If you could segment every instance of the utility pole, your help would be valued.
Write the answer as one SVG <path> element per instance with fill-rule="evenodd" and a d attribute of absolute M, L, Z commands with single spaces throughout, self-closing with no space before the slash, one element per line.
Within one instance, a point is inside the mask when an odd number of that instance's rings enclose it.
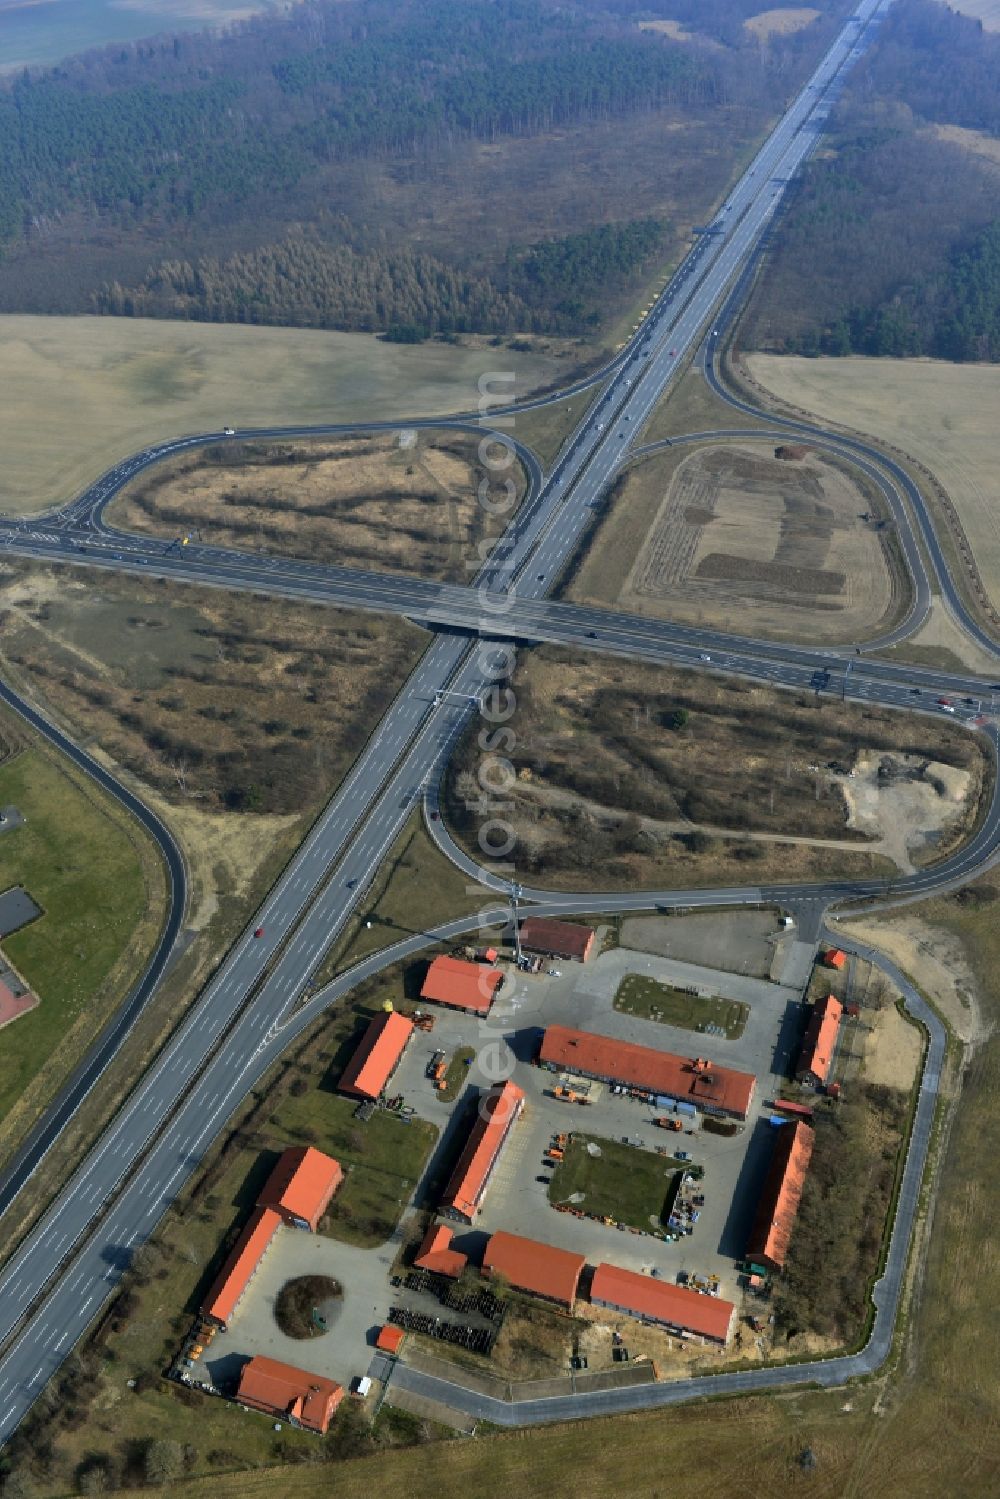
<path fill-rule="evenodd" d="M 844 675 L 843 686 L 842 700 L 846 701 L 847 697 L 851 671 L 854 665 L 854 658 L 849 658 L 846 664 Z"/>
<path fill-rule="evenodd" d="M 518 911 L 518 903 L 524 888 L 514 879 L 511 883 L 509 891 L 509 897 L 514 936 L 514 945 L 516 966 L 520 969 L 522 961 L 522 952 L 520 938 Z"/>

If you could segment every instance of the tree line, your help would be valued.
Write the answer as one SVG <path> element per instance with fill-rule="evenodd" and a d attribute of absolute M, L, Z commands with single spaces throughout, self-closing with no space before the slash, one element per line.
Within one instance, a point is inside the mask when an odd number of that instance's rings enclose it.
<path fill-rule="evenodd" d="M 292 234 L 279 243 L 225 259 L 168 260 L 151 269 L 137 286 L 107 283 L 94 297 L 94 310 L 101 313 L 371 331 L 386 330 L 401 341 L 414 342 L 435 334 L 581 331 L 599 320 L 599 298 L 618 291 L 663 248 L 665 226 L 656 219 L 642 219 L 535 244 L 511 254 L 497 276 L 469 274 L 429 254 L 407 249 L 356 249 L 347 244 L 331 245 L 307 230 Z"/>
<path fill-rule="evenodd" d="M 830 125 L 829 150 L 807 165 L 796 185 L 770 254 L 770 265 L 750 308 L 743 335 L 749 345 L 809 355 L 930 356 L 960 360 L 1000 360 L 1000 219 L 995 168 L 955 141 L 942 137 L 932 126 L 954 123 L 988 133 L 1000 130 L 1000 36 L 985 35 L 978 23 L 925 0 L 892 9 L 863 72 L 854 78 Z"/>
<path fill-rule="evenodd" d="M 800 33 L 759 44 L 742 26 L 757 0 L 679 0 L 695 39 L 681 42 L 640 27 L 632 0 L 305 0 L 285 11 L 263 13 L 218 31 L 169 36 L 92 51 L 52 68 L 0 80 L 0 250 L 3 305 L 7 310 L 81 310 L 96 303 L 107 310 L 318 325 L 441 331 L 475 326 L 504 332 L 523 316 L 526 329 L 584 329 L 595 316 L 595 293 L 611 283 L 585 264 L 609 246 L 564 248 L 587 285 L 568 290 L 548 251 L 529 256 L 523 246 L 509 265 L 505 248 L 433 246 L 437 260 L 394 259 L 408 242 L 418 258 L 428 247 L 395 221 L 387 244 L 377 226 L 393 209 L 381 196 L 397 159 L 408 180 L 435 182 L 436 167 L 482 143 L 553 132 L 552 161 L 559 162 L 558 133 L 662 110 L 694 120 L 737 106 L 741 122 L 773 110 L 848 0 L 817 0 L 823 17 Z M 331 253 L 284 245 L 289 227 L 303 222 Z M 596 193 L 581 183 L 581 228 L 603 217 Z M 664 0 L 651 0 L 642 18 L 678 11 Z M 316 280 L 284 285 L 285 268 Z M 350 220 L 331 232 L 331 213 Z M 389 308 L 386 319 L 373 313 L 381 298 Z M 433 215 L 449 211 L 432 193 Z"/>
<path fill-rule="evenodd" d="M 169 222 L 186 222 L 299 181 L 319 165 L 353 156 L 392 153 L 456 136 L 490 139 L 640 109 L 690 97 L 711 98 L 723 88 L 722 71 L 709 59 L 657 36 L 538 0 L 335 0 L 285 16 L 258 18 L 231 37 L 110 51 L 37 76 L 26 72 L 0 91 L 0 236 L 9 241 L 46 217 L 81 210 L 124 224 L 148 221 L 154 213 Z"/>

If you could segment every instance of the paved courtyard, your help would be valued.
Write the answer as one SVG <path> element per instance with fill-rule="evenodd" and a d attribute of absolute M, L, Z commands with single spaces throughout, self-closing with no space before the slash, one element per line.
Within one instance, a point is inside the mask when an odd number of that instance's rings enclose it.
<path fill-rule="evenodd" d="M 729 911 L 721 921 L 717 913 L 696 912 L 676 915 L 638 915 L 622 919 L 620 939 L 622 946 L 641 952 L 674 958 L 680 961 L 760 978 L 774 976 L 776 953 L 780 965 L 780 952 L 788 937 L 773 910 L 760 911 Z"/>
<path fill-rule="evenodd" d="M 393 1241 L 377 1249 L 359 1249 L 318 1234 L 282 1226 L 265 1255 L 226 1332 L 219 1332 L 188 1374 L 195 1379 L 203 1369 L 216 1387 L 225 1390 L 233 1384 L 245 1359 L 258 1353 L 334 1379 L 348 1388 L 352 1379 L 367 1372 L 373 1352 L 374 1337 L 385 1318 L 392 1294 L 388 1274 L 397 1249 Z M 312 1339 L 291 1339 L 281 1332 L 273 1316 L 277 1294 L 287 1280 L 306 1275 L 333 1276 L 343 1286 L 343 1295 L 329 1319 L 327 1332 Z"/>
<path fill-rule="evenodd" d="M 780 950 L 783 985 L 745 973 L 713 969 L 681 958 L 617 947 L 584 965 L 564 961 L 539 975 L 510 974 L 487 1020 L 431 1005 L 435 1025 L 430 1032 L 415 1031 L 391 1087 L 441 1131 L 427 1169 L 391 1240 L 376 1250 L 356 1249 L 328 1237 L 281 1228 L 227 1331 L 212 1342 L 203 1368 L 216 1384 L 231 1384 L 245 1358 L 259 1352 L 348 1384 L 372 1365 L 374 1337 L 396 1295 L 388 1280 L 415 1206 L 433 1209 L 474 1118 L 469 1100 L 510 1074 L 526 1093 L 526 1107 L 505 1145 L 474 1227 L 456 1229 L 455 1244 L 478 1263 L 489 1234 L 501 1229 L 578 1252 L 593 1265 L 603 1260 L 674 1281 L 678 1272 L 718 1274 L 722 1296 L 738 1296 L 735 1264 L 743 1253 L 774 1140 L 765 1103 L 779 1088 L 801 1025 L 800 994 L 814 950 L 791 934 Z M 595 1084 L 590 1105 L 564 1103 L 551 1096 L 555 1075 L 532 1065 L 544 1027 L 558 1023 L 689 1056 L 704 1055 L 758 1077 L 750 1118 L 731 1137 L 716 1134 L 698 1116 L 677 1133 L 654 1125 L 658 1110 Z M 704 1170 L 704 1206 L 691 1234 L 671 1243 L 554 1210 L 542 1159 L 554 1133 L 573 1130 L 646 1149 L 685 1150 Z M 612 1001 L 622 979 L 632 972 L 744 1002 L 751 1008 L 744 1035 L 735 1042 L 617 1012 Z M 303 1341 L 286 1338 L 274 1323 L 274 1300 L 285 1281 L 302 1274 L 331 1274 L 345 1289 L 326 1335 Z M 425 1072 L 434 1053 L 443 1050 L 449 1059 L 461 1046 L 477 1053 L 456 1101 L 444 1102 Z M 674 1166 L 664 1158 L 664 1199 Z M 768 940 L 761 922 L 758 941 Z"/>

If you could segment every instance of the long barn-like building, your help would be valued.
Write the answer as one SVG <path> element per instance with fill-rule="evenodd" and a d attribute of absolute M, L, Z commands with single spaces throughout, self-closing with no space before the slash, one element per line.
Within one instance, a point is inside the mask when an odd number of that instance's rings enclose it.
<path fill-rule="evenodd" d="M 803 1121 L 785 1123 L 774 1130 L 777 1137 L 774 1152 L 758 1205 L 747 1248 L 747 1259 L 778 1273 L 783 1269 L 800 1203 L 814 1142 L 814 1130 Z"/>
<path fill-rule="evenodd" d="M 574 1073 L 608 1082 L 624 1084 L 693 1105 L 704 1112 L 745 1119 L 751 1106 L 756 1082 L 754 1075 L 717 1065 L 704 1058 L 691 1059 L 603 1036 L 559 1026 L 550 1026 L 545 1030 L 538 1061 L 551 1069 Z"/>
<path fill-rule="evenodd" d="M 447 1185 L 441 1205 L 441 1214 L 470 1224 L 479 1212 L 488 1183 L 506 1140 L 524 1105 L 524 1092 L 510 1080 L 493 1088 L 480 1103 L 476 1120 Z"/>

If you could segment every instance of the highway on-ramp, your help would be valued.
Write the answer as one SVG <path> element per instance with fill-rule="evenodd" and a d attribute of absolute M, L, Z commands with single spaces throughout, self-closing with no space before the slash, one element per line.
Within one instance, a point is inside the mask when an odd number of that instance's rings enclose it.
<path fill-rule="evenodd" d="M 513 585 L 520 607 L 540 606 L 590 520 L 590 515 L 638 431 L 767 229 L 787 181 L 813 145 L 844 68 L 860 51 L 867 26 L 887 5 L 865 0 L 723 206 L 713 233 L 703 239 L 616 366 L 601 402 L 586 418 L 547 482 L 536 487 L 478 579 L 483 613 L 475 626 L 446 612 L 440 623 L 450 631 L 433 642 L 351 772 L 232 951 L 137 1089 L 0 1275 L 0 1339 L 10 1339 L 0 1362 L 0 1441 L 10 1434 L 117 1283 L 136 1244 L 147 1237 L 224 1123 L 309 1010 L 297 1006 L 324 951 L 344 924 L 465 719 L 504 664 L 499 613 L 486 606 Z M 63 518 L 3 527 L 10 552 L 54 556 L 75 553 L 74 527 L 97 539 L 108 564 L 126 565 L 125 543 L 101 530 L 105 492 Z M 904 691 L 889 672 L 885 686 L 870 666 L 871 696 Z M 597 636 L 576 621 L 568 641 L 591 648 Z M 675 639 L 658 647 L 683 656 L 694 648 Z M 475 648 L 455 625 L 490 637 Z M 766 666 L 769 672 L 789 669 L 779 651 Z M 111 473 L 111 490 L 128 476 L 127 463 Z M 611 625 L 622 632 L 617 648 L 633 652 L 623 636 L 635 626 Z M 996 842 L 996 803 L 987 836 Z M 864 883 L 848 887 L 853 896 L 869 893 Z M 653 901 L 631 897 L 633 907 Z"/>

